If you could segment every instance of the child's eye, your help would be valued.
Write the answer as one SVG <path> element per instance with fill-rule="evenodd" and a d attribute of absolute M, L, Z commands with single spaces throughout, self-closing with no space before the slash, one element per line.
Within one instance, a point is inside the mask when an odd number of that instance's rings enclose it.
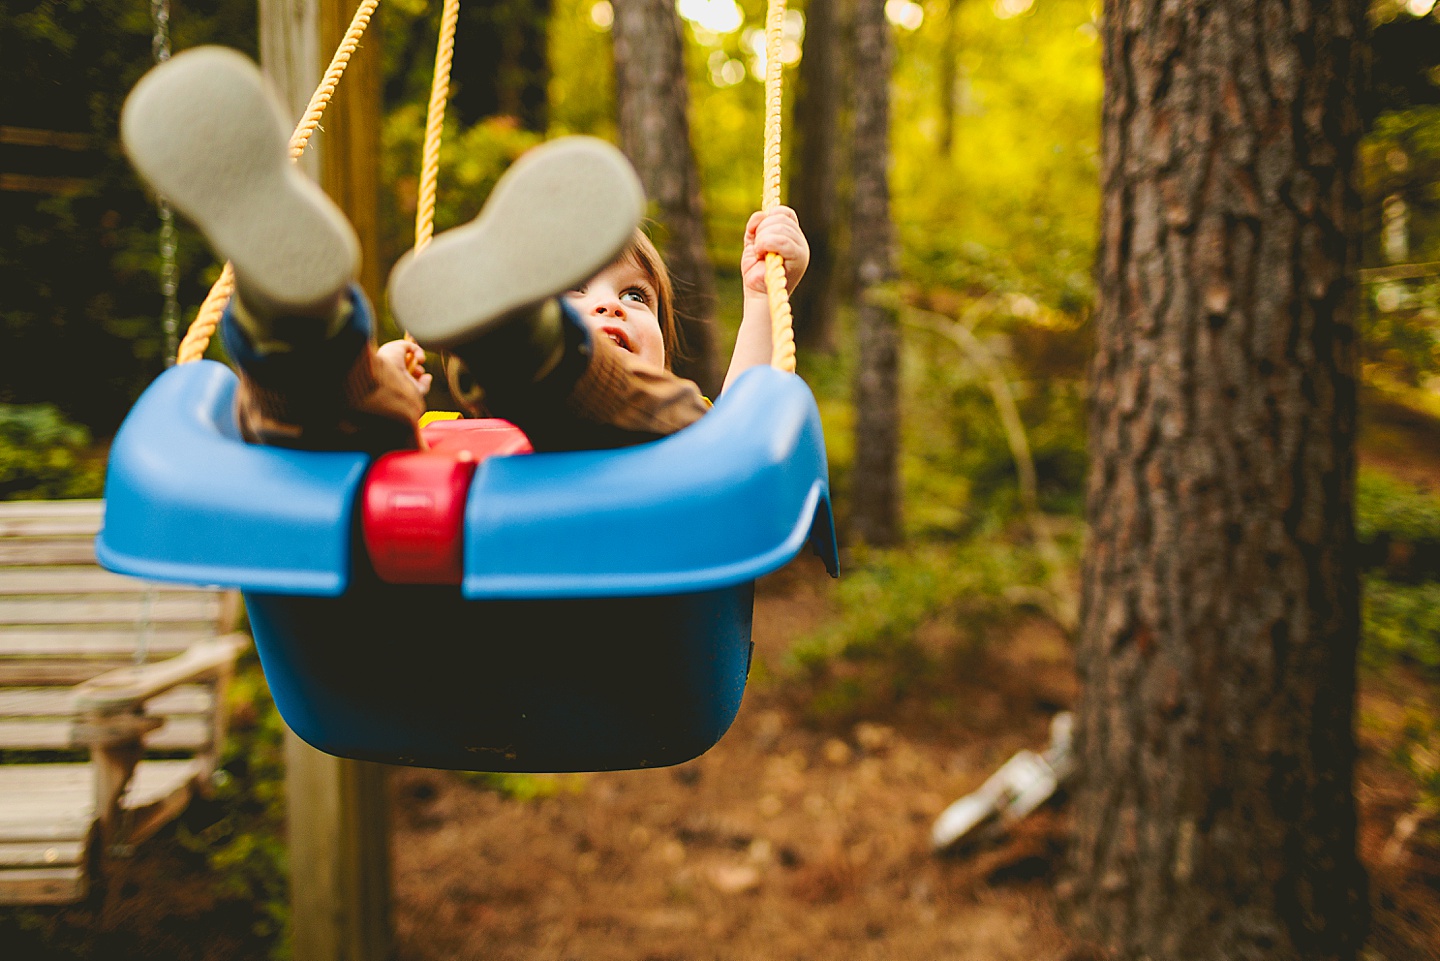
<path fill-rule="evenodd" d="M 651 299 L 648 291 L 640 287 L 629 287 L 620 294 L 622 300 L 628 299 L 632 301 L 644 304 L 648 306 L 651 304 Z"/>

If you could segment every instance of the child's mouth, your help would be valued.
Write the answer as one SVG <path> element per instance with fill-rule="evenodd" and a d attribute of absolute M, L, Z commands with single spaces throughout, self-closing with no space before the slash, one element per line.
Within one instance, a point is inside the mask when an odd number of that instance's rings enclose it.
<path fill-rule="evenodd" d="M 612 327 L 605 327 L 601 331 L 610 338 L 616 345 L 629 352 L 633 352 L 633 349 L 626 334 L 620 329 Z"/>

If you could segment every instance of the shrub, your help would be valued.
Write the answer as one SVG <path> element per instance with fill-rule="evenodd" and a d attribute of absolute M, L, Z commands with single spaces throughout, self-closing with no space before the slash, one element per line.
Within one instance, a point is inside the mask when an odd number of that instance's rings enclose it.
<path fill-rule="evenodd" d="M 1421 488 L 1373 470 L 1362 470 L 1359 475 L 1356 494 L 1356 514 L 1357 534 L 1362 542 L 1371 543 L 1386 537 L 1411 543 L 1440 542 L 1440 498 Z"/>
<path fill-rule="evenodd" d="M 1430 582 L 1413 585 L 1395 583 L 1379 577 L 1366 578 L 1363 608 L 1363 657 L 1368 666 L 1377 667 L 1398 659 L 1410 662 L 1431 672 L 1440 673 L 1440 583 Z"/>
<path fill-rule="evenodd" d="M 67 420 L 55 406 L 49 404 L 21 405 L 0 405 L 0 499 L 37 499 L 99 496 L 103 489 L 103 471 L 87 458 L 91 437 L 84 427 Z"/>
<path fill-rule="evenodd" d="M 256 944 L 267 946 L 270 958 L 287 958 L 290 899 L 288 848 L 285 839 L 286 816 L 284 724 L 268 692 L 257 657 L 252 648 L 242 660 L 228 694 L 232 722 L 210 801 L 193 804 L 176 826 L 176 839 L 180 847 L 205 860 L 216 880 L 215 896 L 225 910 L 243 915 Z"/>
<path fill-rule="evenodd" d="M 838 589 L 839 612 L 831 622 L 797 642 L 789 652 L 787 667 L 812 685 L 811 713 L 826 719 L 851 715 L 877 703 L 896 700 L 952 662 L 966 659 L 995 628 L 1023 610 L 1037 610 L 1053 617 L 1064 602 L 1056 594 L 1073 569 L 1079 541 L 1067 541 L 1060 546 L 1062 570 L 1054 570 L 1032 545 L 989 534 L 952 544 L 930 543 L 903 550 L 855 550 Z"/>

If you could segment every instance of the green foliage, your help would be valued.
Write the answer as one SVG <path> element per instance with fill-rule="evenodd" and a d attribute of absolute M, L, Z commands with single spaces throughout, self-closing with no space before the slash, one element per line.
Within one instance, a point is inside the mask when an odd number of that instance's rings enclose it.
<path fill-rule="evenodd" d="M 43 499 L 99 496 L 103 488 L 103 467 L 88 458 L 90 437 L 86 429 L 65 419 L 56 407 L 50 404 L 18 405 L 0 404 L 0 499 Z"/>
<path fill-rule="evenodd" d="M 1022 439 L 1035 471 L 1037 506 L 1046 514 L 1079 514 L 1085 470 L 1084 330 L 1076 320 L 1020 294 L 971 298 L 948 296 L 945 311 L 906 310 L 908 349 L 903 379 L 906 389 L 904 463 L 907 529 L 910 536 L 951 538 L 1004 530 L 1027 512 L 1021 493 L 1015 441 Z M 1004 393 L 1013 401 L 1023 438 L 1014 437 L 1001 415 L 995 378 L 1004 380 Z M 958 336 L 962 328 L 973 336 Z"/>
<path fill-rule="evenodd" d="M 1359 474 L 1356 493 L 1356 521 L 1357 535 L 1362 542 L 1372 542 L 1384 536 L 1409 543 L 1440 542 L 1440 498 L 1420 487 L 1406 483 L 1380 471 L 1362 469 Z"/>
<path fill-rule="evenodd" d="M 749 214 L 760 206 L 762 189 L 764 129 L 764 79 L 757 77 L 754 50 L 754 31 L 763 29 L 765 12 L 764 0 L 737 0 L 745 21 L 730 33 L 717 33 L 685 20 L 691 103 L 692 138 L 710 227 L 710 251 L 713 260 L 724 269 L 738 267 L 743 229 Z M 738 83 L 726 80 L 725 65 L 734 61 Z M 793 66 L 785 75 L 787 86 L 793 89 Z"/>
<path fill-rule="evenodd" d="M 597 0 L 552 0 L 553 10 L 549 28 L 551 69 L 550 98 L 550 135 L 585 134 L 616 140 L 613 56 L 608 28 L 596 23 L 590 13 Z"/>
<path fill-rule="evenodd" d="M 1440 583 L 1398 584 L 1378 576 L 1365 578 L 1363 613 L 1363 637 L 1362 656 L 1368 667 L 1383 668 L 1397 659 L 1420 667 L 1440 678 Z"/>
<path fill-rule="evenodd" d="M 1048 613 L 1054 608 L 1053 573 L 1034 546 L 992 535 L 954 544 L 928 543 L 890 551 L 853 551 L 838 590 L 839 613 L 831 622 L 792 646 L 788 666 L 810 681 L 816 691 L 810 708 L 823 718 L 853 714 L 870 704 L 895 702 L 948 663 L 962 660 L 1003 622 L 1025 608 Z M 1078 555 L 1078 541 L 1066 545 L 1066 563 L 1073 566 Z"/>
<path fill-rule="evenodd" d="M 1398 196 L 1406 201 L 1410 218 L 1411 246 L 1417 260 L 1430 260 L 1440 256 L 1440 106 L 1419 106 L 1381 116 L 1362 144 L 1360 159 L 1362 188 L 1369 200 Z M 1367 223 L 1367 240 L 1373 250 L 1379 251 L 1383 216 Z"/>
<path fill-rule="evenodd" d="M 1360 186 L 1364 207 L 1362 247 L 1364 264 L 1374 268 L 1365 278 L 1360 306 L 1363 354 L 1371 377 L 1387 377 L 1409 386 L 1423 386 L 1440 374 L 1440 269 L 1434 266 L 1440 259 L 1440 106 L 1417 106 L 1381 115 L 1363 142 L 1360 154 Z"/>
<path fill-rule="evenodd" d="M 158 219 L 154 205 L 132 174 L 117 145 L 118 112 L 126 92 L 152 63 L 149 6 L 118 0 L 86 0 L 70 3 L 28 1 L 0 6 L 0 85 L 6 90 L 5 125 L 83 135 L 84 150 L 8 146 L 6 173 L 38 177 L 37 187 L 0 191 L 0 335 L 7 348 L 0 352 L 0 401 L 19 403 L 50 402 L 99 432 L 112 430 L 139 391 L 162 369 L 161 300 L 158 277 Z M 228 0 L 199 0 L 186 4 L 172 29 L 175 50 L 216 40 L 254 51 L 255 5 Z M 182 228 L 179 252 L 182 304 L 199 304 L 214 259 L 191 231 Z"/>
<path fill-rule="evenodd" d="M 284 839 L 286 820 L 284 738 L 285 726 L 271 700 L 254 652 L 245 657 L 230 689 L 229 700 L 233 722 L 217 776 L 214 796 L 207 805 L 195 807 L 177 826 L 177 840 L 183 848 L 205 859 L 217 884 L 217 894 L 251 912 L 250 931 L 258 942 L 270 945 L 271 958 L 288 958 L 289 892 L 288 848 Z"/>
<path fill-rule="evenodd" d="M 990 3 L 927 3 L 925 24 L 912 33 L 898 32 L 893 111 L 899 122 L 893 125 L 895 218 L 901 234 L 905 274 L 916 284 L 967 290 L 1024 292 L 1050 307 L 1081 315 L 1093 298 L 1090 275 L 1099 205 L 1098 157 L 1101 80 L 1096 25 L 1098 9 L 1086 0 L 1057 0 L 1029 7 L 1020 15 L 1002 19 Z M 943 89 L 944 58 L 957 58 L 955 88 Z M 952 145 L 947 153 L 942 139 L 947 113 L 954 118 Z"/>
<path fill-rule="evenodd" d="M 1369 668 L 1382 669 L 1398 660 L 1417 666 L 1440 677 L 1440 582 L 1400 583 L 1378 572 L 1364 578 L 1362 659 Z M 1366 469 L 1359 473 L 1356 497 L 1356 533 L 1362 543 L 1399 543 L 1412 546 L 1440 544 L 1440 496 L 1376 470 Z"/>
<path fill-rule="evenodd" d="M 1432 821 L 1440 811 L 1440 752 L 1440 716 L 1417 703 L 1407 710 L 1400 739 L 1395 754 L 1395 762 L 1412 778 L 1419 790 L 1421 799 L 1420 808 Z M 1432 823 L 1430 829 L 1432 834 L 1440 833 L 1440 826 Z"/>
<path fill-rule="evenodd" d="M 462 776 L 471 783 L 507 798 L 523 802 L 552 797 L 566 793 L 580 793 L 584 786 L 584 779 L 574 775 L 546 775 L 493 772 L 464 772 Z"/>
<path fill-rule="evenodd" d="M 434 227 L 437 233 L 473 219 L 499 177 L 519 155 L 540 141 L 540 136 L 521 128 L 511 117 L 493 117 L 463 129 L 453 118 L 447 119 L 441 148 Z M 426 113 L 424 103 L 409 103 L 395 109 L 385 119 L 382 135 L 382 182 L 389 187 L 382 203 L 382 262 L 390 264 L 414 244 L 414 227 Z"/>

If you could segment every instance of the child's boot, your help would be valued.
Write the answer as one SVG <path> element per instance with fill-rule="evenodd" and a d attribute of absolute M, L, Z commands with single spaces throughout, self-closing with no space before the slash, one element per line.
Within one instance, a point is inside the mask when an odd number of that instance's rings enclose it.
<path fill-rule="evenodd" d="M 239 297 L 252 319 L 261 323 L 280 317 L 331 317 L 356 274 L 360 254 L 358 241 L 350 224 L 335 204 L 288 159 L 289 128 L 283 110 L 256 66 L 241 54 L 222 47 L 203 47 L 182 53 L 146 74 L 128 96 L 121 117 L 121 137 L 127 155 L 145 180 L 200 229 L 217 254 L 233 263 Z"/>
<path fill-rule="evenodd" d="M 601 271 L 627 247 L 645 210 L 644 190 L 626 157 L 615 146 L 591 137 L 567 137 L 542 145 L 522 156 L 497 183 L 480 214 L 470 223 L 437 236 L 421 253 L 408 252 L 393 269 L 389 284 L 390 305 L 398 321 L 424 346 L 452 349 L 486 393 L 512 390 L 544 380 L 554 382 L 555 393 L 563 395 L 584 370 L 588 336 L 579 320 L 565 317 L 558 297 Z"/>
<path fill-rule="evenodd" d="M 337 206 L 288 159 L 289 126 L 279 103 L 256 66 L 239 53 L 220 47 L 203 47 L 182 53 L 146 74 L 127 98 L 120 121 L 123 148 L 142 177 L 200 230 L 215 251 L 233 264 L 237 286 L 222 327 L 227 346 L 242 372 L 238 419 L 247 439 L 287 446 L 379 450 L 417 445 L 414 423 L 424 410 L 423 398 L 401 373 L 375 359 L 370 312 L 354 282 L 361 251 L 353 229 Z"/>

